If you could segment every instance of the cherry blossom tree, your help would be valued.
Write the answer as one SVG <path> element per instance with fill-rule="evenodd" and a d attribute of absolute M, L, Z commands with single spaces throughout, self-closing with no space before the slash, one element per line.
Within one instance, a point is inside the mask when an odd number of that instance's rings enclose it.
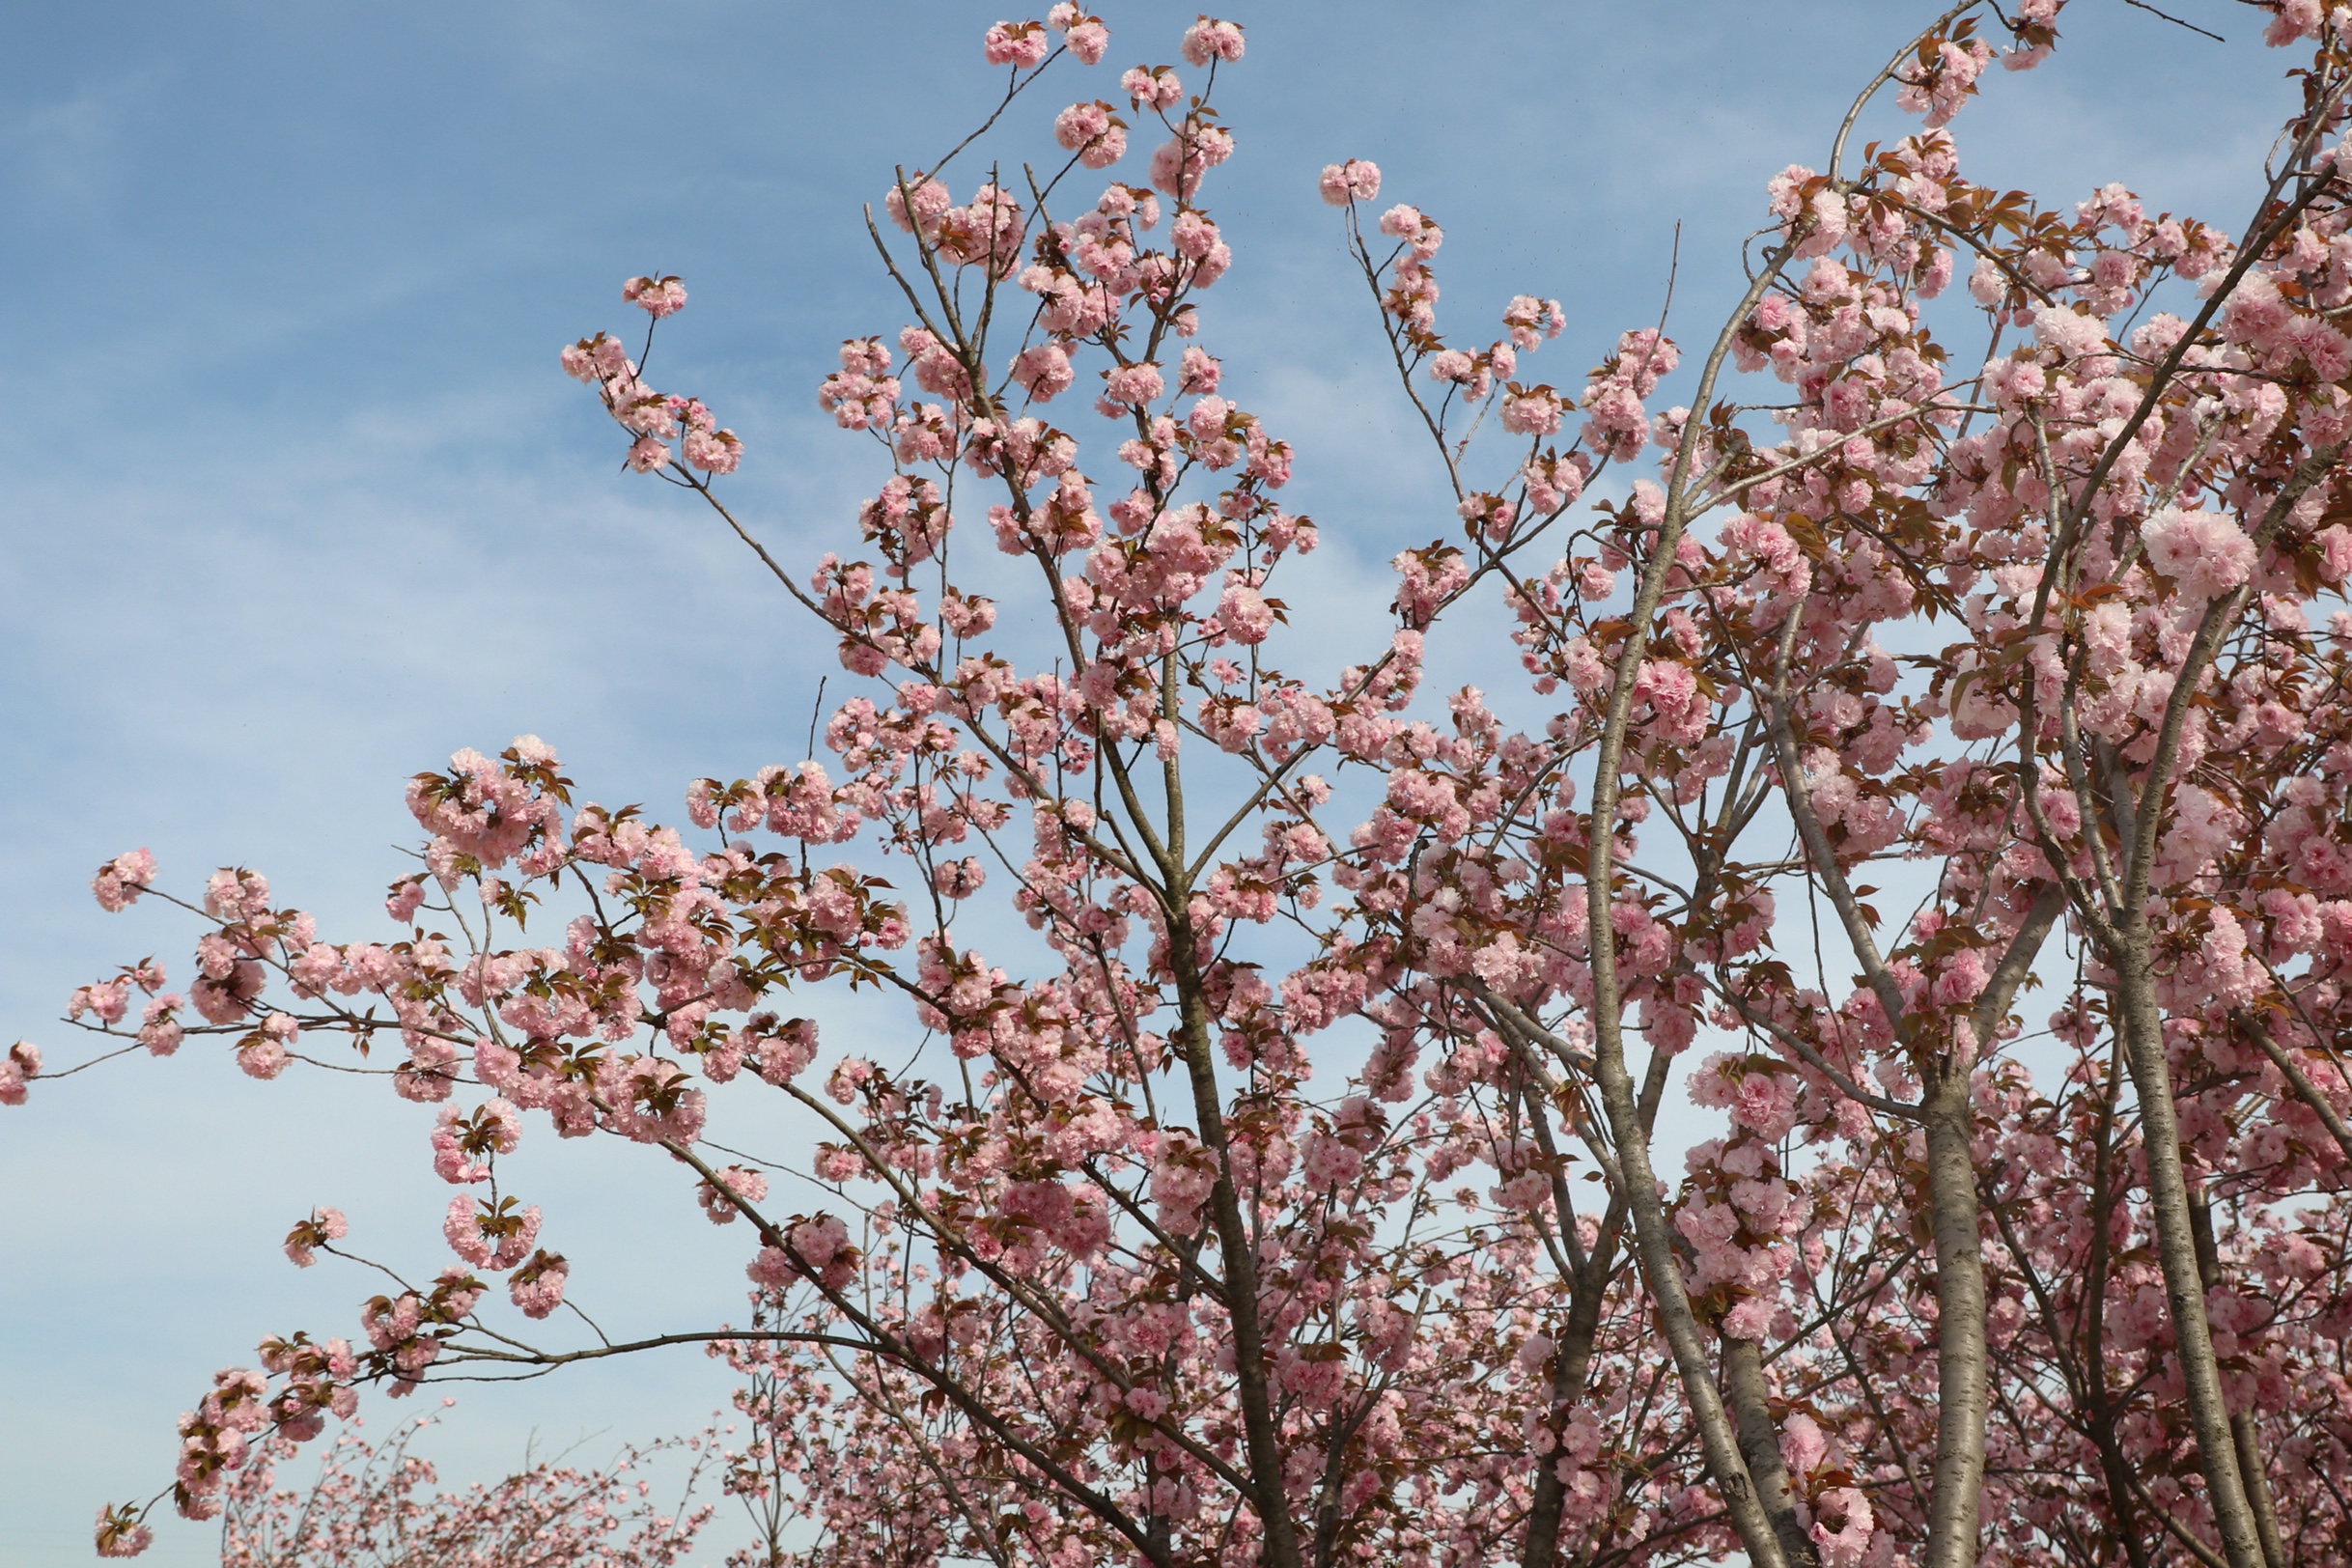
<path fill-rule="evenodd" d="M 379 1446 L 348 1430 L 330 1442 L 308 1484 L 280 1486 L 277 1467 L 298 1451 L 287 1437 L 266 1439 L 257 1459 L 240 1470 L 228 1486 L 221 1556 L 224 1568 L 671 1568 L 686 1554 L 711 1511 L 710 1506 L 662 1511 L 641 1472 L 667 1446 L 702 1452 L 705 1438 L 625 1451 L 607 1467 L 585 1469 L 553 1461 L 536 1463 L 499 1481 L 458 1492 L 425 1492 L 438 1480 L 433 1463 L 409 1451 L 415 1439 L 438 1419 L 430 1415 L 405 1422 Z M 690 1470 L 686 1484 L 689 1496 L 697 1473 Z"/>
<path fill-rule="evenodd" d="M 1294 451 L 1232 395 L 1207 298 L 1234 258 L 1204 199 L 1237 143 L 1215 104 L 1246 34 L 1211 17 L 1023 139 L 1022 117 L 1110 49 L 1106 24 L 1071 5 L 985 35 L 1001 92 L 971 138 L 885 179 L 865 223 L 906 316 L 848 341 L 818 396 L 879 476 L 835 551 L 801 561 L 727 498 L 743 445 L 702 403 L 648 381 L 653 333 L 688 299 L 676 276 L 630 280 L 646 337 L 588 336 L 561 356 L 622 429 L 628 462 L 736 535 L 862 684 L 823 720 L 826 756 L 688 786 L 682 827 L 575 799 L 553 749 L 531 736 L 410 782 L 423 846 L 387 894 L 396 939 L 328 941 L 251 870 L 225 870 L 182 903 L 139 851 L 99 871 L 102 905 L 166 898 L 205 923 L 184 994 L 145 963 L 74 993 L 72 1021 L 161 1055 L 203 1037 L 265 1079 L 345 1036 L 404 1099 L 433 1104 L 451 1264 L 366 1301 L 362 1340 L 276 1336 L 184 1416 L 176 1507 L 209 1517 L 270 1456 L 352 1411 L 357 1393 L 698 1345 L 737 1370 L 749 1436 L 726 1460 L 771 1564 L 1394 1563 L 2110 1564 L 2316 1565 L 2352 1554 L 2347 1009 L 2352 942 L 2352 504 L 2337 463 L 2351 424 L 2351 11 L 2265 3 L 2295 99 L 2241 214 L 2151 213 L 2120 184 L 2062 204 L 1968 180 L 1949 127 L 1993 66 L 2028 70 L 2058 43 L 2058 0 L 1957 5 L 1898 50 L 1827 134 L 1826 155 L 1770 182 L 1736 307 L 1688 353 L 1661 322 L 1595 324 L 1534 294 L 1470 326 L 1438 310 L 1442 226 L 1356 158 L 1321 174 L 1414 419 L 1456 505 L 1335 678 L 1286 626 L 1319 531 L 1280 504 Z M 616 1343 L 574 1310 L 560 1231 L 501 1172 L 530 1128 L 631 1144 L 745 1245 L 748 1316 Z M 706 1136 L 714 1094 L 786 1107 L 812 1146 L 743 1153 Z M 1435 638 L 1489 653 L 1516 689 L 1423 689 Z M 833 1048 L 792 998 L 870 992 L 873 1027 Z M 288 1237 L 294 1261 L 351 1253 L 341 1216 L 314 1209 Z M 1661 1110 L 1681 1098 L 1721 1121 L 1671 1171 Z M 1852 145 L 1878 96 L 1920 121 L 1895 142 Z M 1533 356 L 1566 334 L 1599 364 L 1543 382 Z M 136 1551 L 150 1503 L 107 1511 L 99 1550 Z M 24 1101 L 42 1058 L 17 1046 L 0 1100 Z"/>

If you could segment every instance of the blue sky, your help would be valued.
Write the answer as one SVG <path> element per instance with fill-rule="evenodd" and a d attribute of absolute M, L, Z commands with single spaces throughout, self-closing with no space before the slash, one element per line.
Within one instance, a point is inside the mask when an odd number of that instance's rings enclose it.
<path fill-rule="evenodd" d="M 0 74 L 0 238 L 15 415 L 0 428 L 0 699 L 14 762 L 0 777 L 0 1034 L 77 1057 L 58 1012 L 70 987 L 152 951 L 182 969 L 191 931 L 153 906 L 109 918 L 85 892 L 99 860 L 145 843 L 182 888 L 224 862 L 256 866 L 342 937 L 378 936 L 407 773 L 528 730 L 555 742 L 591 796 L 675 814 L 685 781 L 798 758 L 816 682 L 834 662 L 741 555 L 664 488 L 618 473 L 614 432 L 553 360 L 562 342 L 624 321 L 618 280 L 647 268 L 685 274 L 694 302 L 665 332 L 657 382 L 701 393 L 744 437 L 743 514 L 791 560 L 838 545 L 878 470 L 813 403 L 840 338 L 897 327 L 856 210 L 975 121 L 992 93 L 977 41 L 996 7 L 810 8 L 717 0 L 688 9 L 520 0 L 498 6 L 90 2 L 14 14 Z M 1391 552 L 1451 527 L 1429 463 L 1404 435 L 1367 306 L 1311 182 L 1325 161 L 1359 154 L 1449 231 L 1441 267 L 1452 321 L 1489 320 L 1516 291 L 1565 297 L 1573 323 L 1541 374 L 1569 383 L 1625 329 L 1656 319 L 1674 224 L 1683 224 L 1676 323 L 1694 336 L 1739 287 L 1736 243 L 1761 217 L 1760 183 L 1788 161 L 1819 162 L 1846 99 L 1931 6 L 1706 0 L 1670 6 L 1540 5 L 1246 7 L 1249 55 L 1218 87 L 1242 148 L 1212 199 L 1239 263 L 1211 297 L 1205 343 L 1228 358 L 1228 387 L 1299 450 L 1292 503 L 1322 522 L 1326 548 L 1288 589 L 1311 624 L 1341 629 Z M 253 1084 L 210 1050 L 44 1086 L 0 1123 L 0 1558 L 29 1568 L 87 1560 L 90 1515 L 168 1476 L 172 1415 L 267 1330 L 352 1330 L 356 1276 L 284 1265 L 277 1240 L 310 1203 L 338 1203 L 387 1256 L 433 1261 L 440 1193 L 423 1161 L 430 1112 L 323 1074 Z M 1974 177 L 2070 200 L 2108 179 L 2230 226 L 2290 92 L 2241 6 L 2172 0 L 2231 42 L 2216 46 L 2114 0 L 2077 0 L 2058 60 L 2027 78 L 1999 77 L 1955 129 Z M 740 1288 L 735 1237 L 681 1221 L 674 1181 L 540 1139 L 533 1180 L 551 1213 L 601 1204 L 613 1223 L 567 1240 L 577 1292 L 627 1325 L 727 1314 Z M 495 1473 L 530 1436 L 647 1435 L 685 1427 L 724 1398 L 726 1380 L 688 1355 L 469 1396 L 433 1447 L 453 1476 Z M 1125 63 L 1168 60 L 1196 5 L 1117 7 L 1109 61 L 1045 92 L 1037 110 L 1103 94 Z M 154 1561 L 205 1561 L 209 1531 L 166 1525 Z"/>

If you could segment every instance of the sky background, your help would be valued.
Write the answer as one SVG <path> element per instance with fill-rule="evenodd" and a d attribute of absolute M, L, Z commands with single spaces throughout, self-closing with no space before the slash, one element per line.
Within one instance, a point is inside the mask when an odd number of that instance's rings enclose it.
<path fill-rule="evenodd" d="M 86 893 L 99 861 L 148 844 L 178 889 L 226 862 L 259 867 L 339 940 L 385 936 L 379 897 L 413 831 L 399 796 L 408 773 L 532 731 L 555 743 L 587 796 L 677 819 L 685 782 L 800 758 L 817 678 L 838 666 L 755 563 L 665 487 L 617 472 L 617 433 L 554 361 L 562 343 L 630 320 L 616 286 L 640 270 L 683 273 L 693 302 L 663 333 L 655 382 L 702 395 L 745 440 L 739 508 L 788 563 L 844 546 L 881 468 L 814 404 L 839 340 L 900 325 L 857 217 L 898 162 L 923 164 L 983 115 L 994 90 L 977 44 L 995 6 L 823 7 L 716 0 L 672 11 L 589 0 L 378 4 L 85 2 L 14 11 L 0 66 L 0 255 L 15 414 L 0 426 L 1 1037 L 39 1041 L 54 1068 L 84 1054 L 58 1016 L 70 988 L 154 952 L 184 982 L 192 927 L 153 903 L 108 917 Z M 1442 315 L 1470 334 L 1522 290 L 1565 298 L 1572 325 L 1529 369 L 1569 385 L 1628 327 L 1655 321 L 1678 221 L 1677 336 L 1708 332 L 1739 287 L 1738 243 L 1762 216 L 1761 182 L 1792 160 L 1818 164 L 1850 96 L 1933 6 L 1700 0 L 1671 5 L 1308 6 L 1240 8 L 1249 53 L 1218 86 L 1241 148 L 1210 197 L 1238 263 L 1207 299 L 1203 344 L 1227 357 L 1227 388 L 1299 453 L 1286 504 L 1319 519 L 1325 547 L 1284 585 L 1309 645 L 1337 648 L 1387 601 L 1383 560 L 1454 526 L 1433 463 L 1401 424 L 1369 306 L 1312 182 L 1326 161 L 1362 155 L 1447 228 Z M 267 1330 L 352 1332 L 364 1280 L 347 1268 L 290 1269 L 278 1243 L 314 1202 L 344 1207 L 359 1244 L 430 1274 L 445 1192 L 425 1165 L 432 1108 L 394 1103 L 377 1082 L 301 1072 L 255 1084 L 205 1045 L 49 1084 L 0 1116 L 0 1564 L 84 1563 L 98 1503 L 149 1494 L 170 1474 L 173 1416 Z M 2050 66 L 2004 77 L 1954 127 L 1972 177 L 2069 201 L 2118 179 L 2160 207 L 2242 224 L 2253 172 L 2294 94 L 2240 5 L 2170 0 L 2225 47 L 2111 0 L 2076 0 Z M 742 1236 L 703 1225 L 668 1170 L 537 1135 L 528 1184 L 574 1263 L 574 1293 L 614 1328 L 720 1319 L 739 1308 Z M 725 1399 L 722 1370 L 683 1352 L 467 1395 L 428 1447 L 451 1480 L 500 1474 L 530 1442 L 618 1441 L 686 1429 Z M 1110 58 L 1025 98 L 1024 147 L 1069 98 L 1113 95 L 1117 68 L 1169 59 L 1196 5 L 1113 8 Z M 160 1518 L 157 1564 L 209 1561 L 212 1531 Z"/>

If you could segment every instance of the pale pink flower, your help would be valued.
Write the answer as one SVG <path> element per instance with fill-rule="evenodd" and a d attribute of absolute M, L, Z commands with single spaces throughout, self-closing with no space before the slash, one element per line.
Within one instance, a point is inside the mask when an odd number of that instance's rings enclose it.
<path fill-rule="evenodd" d="M 1237 579 L 1228 583 L 1219 602 L 1218 618 L 1230 636 L 1246 645 L 1263 642 L 1274 623 L 1274 612 L 1257 589 L 1244 581 Z"/>
<path fill-rule="evenodd" d="M 1220 165 L 1231 156 L 1235 144 L 1231 133 L 1219 126 L 1189 125 L 1185 132 L 1155 149 L 1148 177 L 1153 187 L 1167 195 L 1189 199 L 1195 195 L 1207 170 Z"/>
<path fill-rule="evenodd" d="M 733 473 L 740 463 L 742 442 L 731 430 L 688 431 L 682 443 L 683 457 L 689 465 L 715 475 Z"/>
<path fill-rule="evenodd" d="M 1804 1412 L 1793 1412 L 1783 1421 L 1780 1444 L 1784 1462 L 1795 1475 L 1804 1476 L 1819 1465 L 1828 1454 L 1828 1440 L 1817 1422 Z"/>
<path fill-rule="evenodd" d="M 120 1507 L 101 1507 L 98 1516 L 95 1543 L 96 1554 L 104 1558 L 128 1558 L 141 1554 L 154 1543 L 153 1527 L 139 1522 L 139 1511 L 136 1505 L 126 1504 Z"/>
<path fill-rule="evenodd" d="M 1115 117 L 1108 102 L 1095 100 L 1073 104 L 1061 111 L 1054 121 L 1055 140 L 1066 150 L 1084 154 L 1080 160 L 1086 167 L 1100 169 L 1115 162 L 1125 154 L 1127 139 L 1124 124 Z"/>
<path fill-rule="evenodd" d="M 1442 228 L 1414 206 L 1399 203 L 1382 214 L 1379 226 L 1382 234 L 1406 241 L 1416 260 L 1425 261 L 1434 256 L 1443 245 Z"/>
<path fill-rule="evenodd" d="M 1980 256 L 1972 267 L 1968 282 L 1969 294 L 1978 304 L 1989 308 L 1999 305 L 2006 296 L 2009 287 L 2008 279 L 1995 261 L 1989 256 Z"/>
<path fill-rule="evenodd" d="M 1557 337 L 1565 325 L 1564 308 L 1557 299 L 1538 299 L 1534 295 L 1514 295 L 1506 307 L 1502 319 L 1512 344 L 1522 350 L 1534 350 L 1545 339 Z"/>
<path fill-rule="evenodd" d="M 28 1081 L 40 1074 L 42 1058 L 39 1049 L 29 1042 L 19 1040 L 13 1045 L 6 1056 L 0 1058 L 0 1105 L 20 1106 L 26 1102 Z"/>
<path fill-rule="evenodd" d="M 285 1254 L 297 1268 L 308 1268 L 314 1264 L 316 1247 L 328 1242 L 341 1239 L 349 1233 L 348 1219 L 340 1211 L 330 1206 L 314 1210 L 309 1218 L 294 1225 L 285 1242 Z"/>
<path fill-rule="evenodd" d="M 423 877 L 409 877 L 394 883 L 386 898 L 385 909 L 391 918 L 404 923 L 411 919 L 425 897 L 424 881 Z"/>
<path fill-rule="evenodd" d="M 1050 51 L 1050 41 L 1043 24 L 1032 20 L 1015 23 L 1001 21 L 989 28 L 984 36 L 984 57 L 990 65 L 1010 66 L 1017 70 L 1031 70 L 1042 64 Z"/>
<path fill-rule="evenodd" d="M 527 1317 L 540 1320 L 549 1316 L 562 1302 L 568 1277 L 568 1262 L 562 1255 L 541 1250 L 510 1278 L 510 1300 Z"/>
<path fill-rule="evenodd" d="M 1377 198 L 1381 182 L 1381 174 L 1377 165 L 1367 160 L 1351 159 L 1325 167 L 1319 182 L 1322 197 L 1327 204 L 1343 208 L 1357 201 L 1368 202 Z"/>
<path fill-rule="evenodd" d="M 647 276 L 634 277 L 625 283 L 622 293 L 625 300 L 637 305 L 658 321 L 682 310 L 686 301 L 686 291 L 676 275 L 658 278 Z"/>
<path fill-rule="evenodd" d="M 1196 67 L 1206 67 L 1214 60 L 1229 62 L 1238 61 L 1244 55 L 1245 45 L 1242 28 L 1237 24 L 1202 15 L 1184 33 L 1179 49 L 1187 62 Z"/>
<path fill-rule="evenodd" d="M 1182 356 L 1179 373 L 1179 390 L 1184 393 L 1204 395 L 1216 393 L 1221 379 L 1221 364 L 1197 346 L 1188 346 Z"/>
<path fill-rule="evenodd" d="M 942 217 L 953 205 L 952 196 L 943 183 L 917 172 L 907 176 L 904 188 L 895 182 L 884 195 L 884 207 L 895 225 L 903 231 L 913 232 L 919 229 L 927 238 L 932 234 Z"/>
<path fill-rule="evenodd" d="M 767 1197 L 770 1188 L 766 1176 L 758 1170 L 738 1165 L 729 1165 L 716 1172 L 719 1184 L 745 1203 L 758 1203 Z M 698 1184 L 696 1195 L 709 1219 L 715 1224 L 732 1223 L 738 1217 L 740 1208 L 720 1191 L 719 1187 L 706 1181 Z"/>
<path fill-rule="evenodd" d="M 1859 1568 L 1867 1555 L 1874 1529 L 1874 1514 L 1866 1495 L 1852 1487 L 1838 1487 L 1827 1490 L 1814 1501 L 1815 1522 L 1810 1532 L 1819 1548 L 1825 1568 Z"/>
<path fill-rule="evenodd" d="M 236 1057 L 239 1069 L 248 1076 L 266 1081 L 273 1078 L 282 1073 L 288 1061 L 288 1054 L 282 1043 L 265 1038 L 249 1041 L 237 1049 Z"/>
<path fill-rule="evenodd" d="M 1564 405 L 1550 386 L 1538 386 L 1521 391 L 1506 392 L 1500 414 L 1501 425 L 1508 432 L 1540 435 L 1555 434 L 1561 426 Z"/>
<path fill-rule="evenodd" d="M 932 880 L 934 887 L 944 897 L 954 900 L 967 898 L 979 890 L 986 879 L 985 867 L 976 857 L 967 856 L 958 859 L 941 861 L 935 869 Z"/>
<path fill-rule="evenodd" d="M 117 856 L 101 867 L 93 882 L 93 891 L 100 907 L 109 911 L 118 911 L 135 901 L 152 883 L 155 875 L 155 863 L 151 853 L 143 848 Z"/>
<path fill-rule="evenodd" d="M 1122 74 L 1120 86 L 1135 107 L 1164 110 L 1182 101 L 1185 93 L 1181 81 L 1173 70 L 1162 68 L 1157 70 L 1138 66 Z"/>
<path fill-rule="evenodd" d="M 2106 323 L 2097 317 L 2059 307 L 2045 305 L 2034 309 L 2033 323 L 2037 341 L 2041 346 L 2053 350 L 2064 360 L 2103 352 L 2107 346 Z"/>
<path fill-rule="evenodd" d="M 1032 402 L 1044 403 L 1069 388 L 1076 380 L 1066 349 L 1057 344 L 1048 343 L 1033 346 L 1022 351 L 1015 359 L 1011 373 L 1013 379 L 1027 392 Z"/>
<path fill-rule="evenodd" d="M 1742 1299 L 1724 1315 L 1722 1330 L 1727 1337 L 1761 1341 L 1767 1334 L 1776 1310 L 1773 1303 L 1764 1298 L 1750 1296 Z"/>
<path fill-rule="evenodd" d="M 2192 602 L 2203 603 L 2246 582 L 2255 561 L 2254 546 L 2233 519 L 2217 513 L 2183 511 L 2173 507 L 2158 514 L 2143 524 L 2142 535 L 2150 561 L 2163 574 L 2173 579 L 2180 594 Z"/>
<path fill-rule="evenodd" d="M 1100 63 L 1110 40 L 1108 30 L 1099 17 L 1083 12 L 1077 6 L 1064 0 L 1050 9 L 1047 19 L 1048 26 L 1065 33 L 1065 45 L 1085 65 L 1092 66 Z"/>
<path fill-rule="evenodd" d="M 275 1011 L 266 1017 L 260 1027 L 240 1041 L 236 1052 L 237 1065 L 247 1075 L 260 1080 L 269 1080 L 280 1075 L 290 1060 L 290 1046 L 298 1032 L 298 1024 L 290 1015 Z"/>
<path fill-rule="evenodd" d="M 174 993 L 165 993 L 150 1000 L 143 1009 L 139 1039 L 154 1056 L 165 1056 L 174 1052 L 182 1041 L 184 1031 L 173 1015 L 184 1004 L 182 996 Z"/>
<path fill-rule="evenodd" d="M 1166 388 L 1163 378 L 1157 364 L 1146 362 L 1114 367 L 1105 373 L 1105 399 L 1113 404 L 1135 406 L 1147 405 L 1159 398 Z"/>

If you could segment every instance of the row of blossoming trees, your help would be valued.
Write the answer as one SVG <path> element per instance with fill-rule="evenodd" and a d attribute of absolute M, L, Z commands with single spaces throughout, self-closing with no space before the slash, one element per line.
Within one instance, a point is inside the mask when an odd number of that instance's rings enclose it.
<path fill-rule="evenodd" d="M 1334 679 L 1276 667 L 1317 526 L 1280 504 L 1294 452 L 1234 397 L 1201 301 L 1232 259 L 1203 196 L 1236 144 L 1213 104 L 1244 33 L 1203 17 L 1173 67 L 1139 67 L 1054 116 L 1051 159 L 982 161 L 1046 77 L 1103 60 L 1109 34 L 1072 5 L 986 36 L 1005 95 L 974 140 L 893 178 L 869 227 L 908 321 L 847 345 L 820 398 L 883 474 L 836 552 L 797 561 L 724 499 L 742 443 L 602 333 L 563 355 L 624 429 L 630 459 L 738 534 L 866 684 L 825 722 L 826 756 L 689 788 L 684 828 L 582 802 L 536 739 L 413 781 L 423 864 L 391 888 L 400 940 L 327 942 L 249 871 L 215 876 L 185 996 L 145 966 L 75 994 L 74 1018 L 160 1054 L 206 1035 L 259 1078 L 337 1040 L 397 1047 L 391 1090 L 432 1104 L 453 1264 L 366 1302 L 359 1341 L 285 1334 L 183 1416 L 177 1507 L 210 1515 L 242 1471 L 350 1411 L 355 1392 L 699 1343 L 741 1370 L 751 1435 L 728 1473 L 764 1524 L 757 1558 L 816 1566 L 1601 1563 L 2317 1565 L 2352 1556 L 2352 1387 L 2347 1386 L 2352 915 L 2352 492 L 2338 465 L 2352 421 L 2351 14 L 2269 0 L 2299 99 L 2237 213 L 2153 215 L 2117 184 L 2065 207 L 1971 182 L 1946 128 L 1992 62 L 2025 69 L 2055 45 L 2057 0 L 1952 10 L 1867 84 L 1822 163 L 1777 177 L 1736 309 L 1693 348 L 1648 327 L 1599 340 L 1557 300 L 1514 298 L 1494 331 L 1439 313 L 1440 226 L 1353 161 L 1323 175 L 1457 516 L 1397 562 L 1391 619 Z M 746 1245 L 749 1315 L 629 1343 L 513 1323 L 564 1311 L 568 1265 L 505 1163 L 532 1130 L 632 1144 Z M 1508 635 L 1523 692 L 1424 691 L 1429 638 Z M 796 1157 L 723 1155 L 701 1138 L 712 1094 L 815 1136 Z M 793 1000 L 821 987 L 872 991 L 873 1023 L 827 1045 Z M 1652 1140 L 1667 1099 L 1686 1094 L 1722 1125 L 1677 1162 Z M 1862 106 L 1883 90 L 1925 124 L 1891 145 L 1850 145 Z M 1582 382 L 1535 380 L 1528 358 L 1563 331 L 1602 358 Z M 100 873 L 101 903 L 167 894 L 136 854 Z M 341 1217 L 318 1209 L 289 1238 L 297 1261 L 343 1249 Z M 627 292 L 657 322 L 686 303 L 679 279 L 642 277 Z M 100 1550 L 136 1551 L 145 1508 L 106 1513 Z M 21 1101 L 40 1059 L 19 1046 L 0 1097 Z"/>

